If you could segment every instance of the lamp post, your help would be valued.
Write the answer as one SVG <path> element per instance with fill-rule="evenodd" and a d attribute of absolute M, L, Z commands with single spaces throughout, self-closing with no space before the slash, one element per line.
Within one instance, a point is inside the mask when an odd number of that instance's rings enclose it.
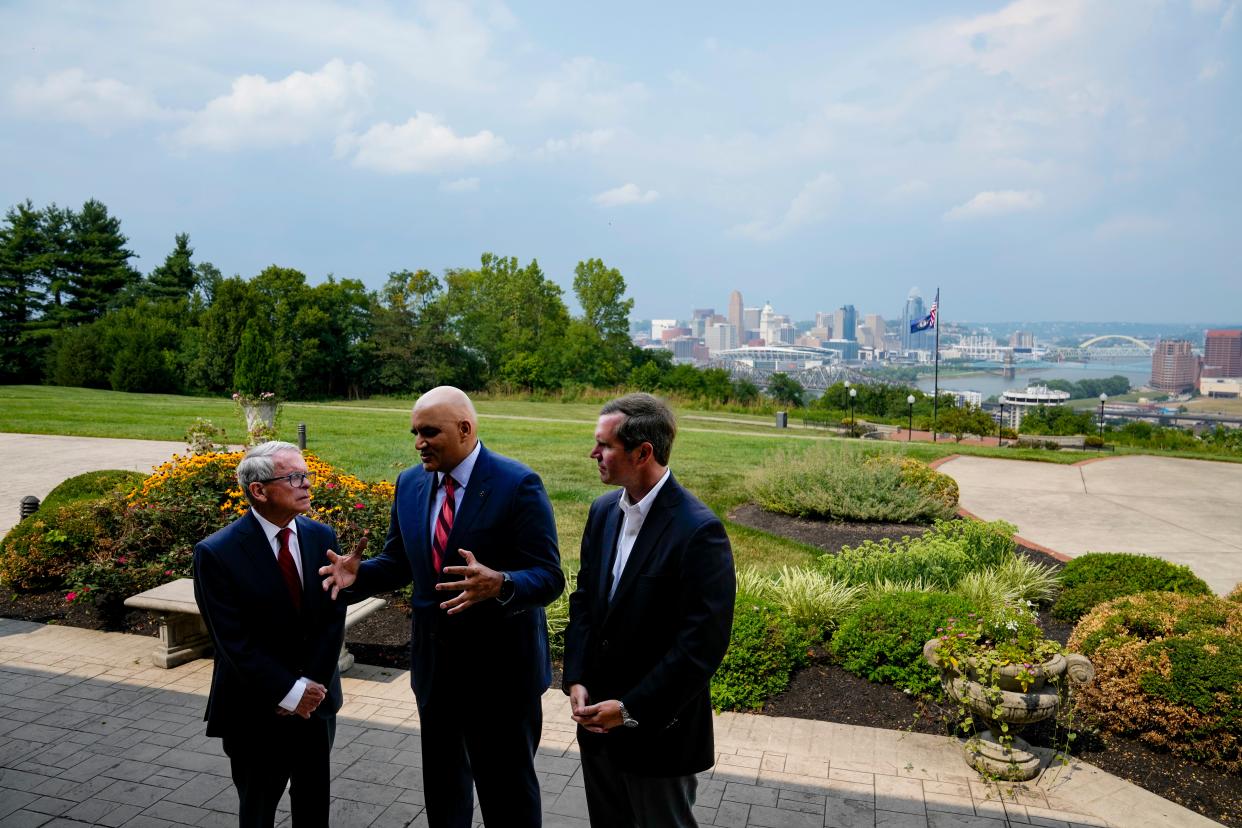
<path fill-rule="evenodd" d="M 1003 441 L 1004 415 L 1004 403 L 1002 399 L 1001 404 L 1001 411 L 998 426 L 998 447 L 1002 447 Z"/>
<path fill-rule="evenodd" d="M 1099 416 L 1099 434 L 1102 446 L 1103 437 L 1104 417 L 1104 405 L 1107 400 L 1107 394 L 1102 392 L 1099 396 L 1100 405 Z"/>
<path fill-rule="evenodd" d="M 908 424 L 907 441 L 911 441 L 912 429 L 912 418 L 913 406 L 915 399 L 912 394 L 907 396 L 906 400 L 908 405 Z"/>
<path fill-rule="evenodd" d="M 850 413 L 851 433 L 853 433 L 855 424 L 854 409 L 855 399 L 857 395 L 857 388 L 849 388 L 850 406 Z"/>

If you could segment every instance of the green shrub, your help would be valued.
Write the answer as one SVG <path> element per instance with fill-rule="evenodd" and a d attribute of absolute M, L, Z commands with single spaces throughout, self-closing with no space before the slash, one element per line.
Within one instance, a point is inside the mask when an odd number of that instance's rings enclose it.
<path fill-rule="evenodd" d="M 736 593 L 739 599 L 744 596 L 752 600 L 767 600 L 773 585 L 773 580 L 754 566 L 745 566 L 737 569 L 736 574 Z"/>
<path fill-rule="evenodd" d="M 1134 736 L 1148 744 L 1232 773 L 1242 772 L 1242 605 L 1210 595 L 1192 596 L 1168 592 L 1148 592 L 1122 597 L 1100 605 L 1083 617 L 1069 640 L 1069 648 L 1090 656 L 1095 667 L 1096 679 L 1078 692 L 1080 708 L 1102 730 Z"/>
<path fill-rule="evenodd" d="M 59 506 L 72 501 L 91 499 L 97 499 L 115 492 L 127 494 L 137 488 L 147 476 L 143 473 L 126 470 L 102 470 L 89 472 L 71 477 L 63 481 L 51 491 L 41 504 L 41 508 L 48 506 Z"/>
<path fill-rule="evenodd" d="M 569 619 L 569 598 L 577 586 L 577 571 L 565 573 L 566 587 L 557 598 L 545 608 L 549 647 L 553 658 L 559 658 L 563 656 L 564 650 L 564 637 Z"/>
<path fill-rule="evenodd" d="M 1069 562 L 1061 572 L 1063 591 L 1052 609 L 1053 616 L 1066 621 L 1076 621 L 1097 605 L 1119 597 L 1149 591 L 1174 592 L 1191 595 L 1211 594 L 1211 588 L 1187 567 L 1171 563 L 1155 557 L 1124 553 L 1088 553 Z"/>
<path fill-rule="evenodd" d="M 903 583 L 944 590 L 952 589 L 967 573 L 1000 566 L 1012 560 L 1016 553 L 1013 538 L 1015 527 L 1001 521 L 986 523 L 970 520 L 936 521 L 935 526 L 920 538 L 903 537 L 899 540 L 866 541 L 858 547 L 845 547 L 839 553 L 820 556 L 820 568 L 829 578 L 851 584 Z"/>
<path fill-rule="evenodd" d="M 736 604 L 729 647 L 721 665 L 712 678 L 710 691 L 713 706 L 719 710 L 759 710 L 768 698 L 781 692 L 787 687 L 793 670 L 806 663 L 808 642 L 801 629 L 772 605 L 742 597 Z"/>
<path fill-rule="evenodd" d="M 37 513 L 23 521 L 6 535 L 0 560 L 0 581 L 13 589 L 24 591 L 37 591 L 61 588 L 74 568 L 97 554 L 109 554 L 115 547 L 123 505 L 119 497 L 111 496 L 102 498 L 62 500 L 58 507 L 54 500 L 50 508 L 41 507 Z"/>
<path fill-rule="evenodd" d="M 1034 605 L 1046 602 L 1056 595 L 1060 588 L 1059 572 L 1053 565 L 1038 563 L 1020 555 L 1016 555 L 996 567 L 967 573 L 953 588 L 954 593 L 964 596 L 983 611 L 999 611 L 1005 607 L 1028 603 Z"/>
<path fill-rule="evenodd" d="M 750 494 L 762 508 L 774 512 L 821 519 L 881 522 L 912 522 L 927 523 L 952 516 L 956 508 L 956 483 L 939 479 L 945 476 L 920 464 L 924 470 L 915 471 L 910 464 L 919 462 L 895 455 L 868 455 L 837 445 L 815 447 L 801 456 L 781 454 L 758 469 L 750 481 Z"/>
<path fill-rule="evenodd" d="M 964 618 L 977 609 L 961 596 L 930 592 L 908 592 L 877 595 L 864 601 L 844 619 L 831 640 L 830 650 L 846 670 L 874 682 L 889 683 L 913 693 L 931 692 L 939 688 L 939 672 L 924 660 L 922 653 L 925 642 L 937 635 L 937 630 L 953 618 Z"/>

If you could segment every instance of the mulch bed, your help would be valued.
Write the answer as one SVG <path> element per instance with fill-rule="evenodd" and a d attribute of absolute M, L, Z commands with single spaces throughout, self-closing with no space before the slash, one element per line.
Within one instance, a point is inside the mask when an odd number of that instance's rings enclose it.
<path fill-rule="evenodd" d="M 825 650 L 817 649 L 809 665 L 795 673 L 788 690 L 770 700 L 761 713 L 940 735 L 952 734 L 952 711 L 928 699 L 910 696 L 890 686 L 872 683 L 839 668 Z M 1170 800 L 1234 828 L 1242 828 L 1242 780 L 1151 749 L 1136 740 L 1105 734 L 1079 733 L 1073 752 L 1079 758 Z M 728 515 L 731 520 L 833 552 L 865 541 L 921 535 L 928 527 L 904 524 L 852 524 L 820 522 L 772 514 L 746 504 Z M 103 619 L 90 603 L 66 603 L 63 593 L 18 594 L 0 588 L 0 617 L 156 636 L 158 631 L 154 613 L 130 611 Z M 351 628 L 346 643 L 358 662 L 404 670 L 409 666 L 410 624 L 408 605 L 398 593 L 383 594 L 388 606 Z M 1065 644 L 1073 626 L 1057 622 L 1045 613 L 1039 618 L 1048 636 Z M 1037 745 L 1064 744 L 1048 726 L 1023 733 Z M 1039 551 L 1020 547 L 1021 552 L 1039 561 L 1061 567 L 1062 563 Z M 559 672 L 552 684 L 559 685 Z"/>

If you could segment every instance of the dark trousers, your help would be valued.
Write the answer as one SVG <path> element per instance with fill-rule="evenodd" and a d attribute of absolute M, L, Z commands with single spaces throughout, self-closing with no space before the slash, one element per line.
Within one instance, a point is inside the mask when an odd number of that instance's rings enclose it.
<path fill-rule="evenodd" d="M 477 789 L 483 820 L 487 828 L 540 828 L 542 819 L 539 785 L 533 763 L 542 728 L 542 709 L 539 697 L 534 697 L 515 709 L 507 703 L 500 713 L 494 709 L 497 688 L 489 687 L 474 704 L 467 695 L 439 702 L 420 713 L 424 792 L 428 823 L 431 828 L 471 828 L 473 807 L 472 781 Z"/>
<path fill-rule="evenodd" d="M 279 800 L 289 785 L 292 821 L 295 828 L 328 828 L 330 789 L 329 757 L 335 734 L 335 718 L 280 716 L 267 725 L 245 733 L 223 737 L 223 749 L 230 759 L 232 776 L 239 798 L 239 828 L 272 828 Z"/>
<path fill-rule="evenodd" d="M 698 828 L 692 811 L 697 791 L 697 779 L 695 775 L 667 777 L 642 777 L 623 770 L 612 761 L 606 750 L 582 751 L 582 769 L 591 828 Z"/>

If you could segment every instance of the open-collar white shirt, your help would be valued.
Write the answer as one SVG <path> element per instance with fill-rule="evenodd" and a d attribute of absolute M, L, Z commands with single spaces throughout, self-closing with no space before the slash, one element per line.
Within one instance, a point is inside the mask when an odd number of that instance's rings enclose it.
<path fill-rule="evenodd" d="M 636 540 L 658 494 L 670 476 L 672 470 L 666 469 L 665 473 L 646 495 L 636 504 L 631 502 L 627 491 L 623 489 L 618 503 L 623 515 L 621 530 L 618 537 L 616 554 L 612 572 L 611 586 L 608 599 L 612 599 Z"/>

